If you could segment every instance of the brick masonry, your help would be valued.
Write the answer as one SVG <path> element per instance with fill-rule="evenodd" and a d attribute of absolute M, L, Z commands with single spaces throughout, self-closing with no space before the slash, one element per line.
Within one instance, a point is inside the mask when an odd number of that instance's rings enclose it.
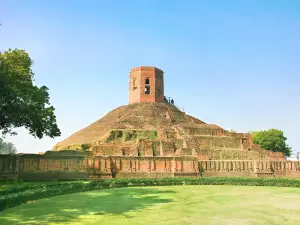
<path fill-rule="evenodd" d="M 292 177 L 296 178 L 300 177 L 300 162 L 296 161 L 285 161 L 279 160 L 275 161 L 269 160 L 209 160 L 203 159 L 199 160 L 195 157 L 143 157 L 109 156 L 86 155 L 66 156 L 61 153 L 56 153 L 55 155 L 47 154 L 43 155 L 35 154 L 11 155 L 0 155 L 0 180 L 72 180 L 98 178 L 146 177 L 180 177 L 184 176 L 219 177 L 237 176 L 244 177 Z"/>
<path fill-rule="evenodd" d="M 130 73 L 129 86 L 129 104 L 144 102 L 164 102 L 164 86 L 163 71 L 155 67 L 152 67 L 143 66 L 132 69 Z M 145 93 L 145 88 L 150 88 L 150 92 L 149 93 Z"/>

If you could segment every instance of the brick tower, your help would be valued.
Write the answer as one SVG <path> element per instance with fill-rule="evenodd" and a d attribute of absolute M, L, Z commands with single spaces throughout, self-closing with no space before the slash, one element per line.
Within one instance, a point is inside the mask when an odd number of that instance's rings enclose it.
<path fill-rule="evenodd" d="M 164 102 L 164 90 L 163 71 L 157 68 L 153 67 L 146 66 L 142 66 L 133 69 L 130 71 L 129 88 L 129 104 L 144 102 Z"/>

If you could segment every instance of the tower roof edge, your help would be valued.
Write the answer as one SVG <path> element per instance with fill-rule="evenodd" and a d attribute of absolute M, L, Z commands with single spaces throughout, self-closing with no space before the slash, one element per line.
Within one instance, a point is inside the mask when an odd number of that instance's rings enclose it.
<path fill-rule="evenodd" d="M 156 67 L 152 66 L 138 66 L 140 67 L 136 67 L 132 69 L 131 68 L 131 73 L 132 71 L 145 70 L 157 70 L 162 72 L 164 71 Z"/>

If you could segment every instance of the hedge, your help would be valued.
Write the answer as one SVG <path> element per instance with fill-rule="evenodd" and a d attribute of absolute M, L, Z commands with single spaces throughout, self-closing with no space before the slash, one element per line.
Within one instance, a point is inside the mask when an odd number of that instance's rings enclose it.
<path fill-rule="evenodd" d="M 89 181 L 82 181 L 66 182 L 62 183 L 58 182 L 47 184 L 28 185 L 9 188 L 0 192 L 0 211 L 10 207 L 18 206 L 18 205 L 43 198 L 46 198 L 61 195 L 79 192 L 112 188 L 128 187 L 147 186 L 158 186 L 181 185 L 226 185 L 249 186 L 266 186 L 289 187 L 300 187 L 300 179 L 276 178 L 245 178 L 233 177 L 229 178 L 223 177 L 215 178 L 211 177 L 207 178 L 186 178 L 141 178 L 119 179 L 113 179 Z"/>
<path fill-rule="evenodd" d="M 0 196 L 6 195 L 14 193 L 16 193 L 28 190 L 29 189 L 35 189 L 40 188 L 46 185 L 44 184 L 34 184 L 34 182 L 31 183 L 33 184 L 21 184 L 21 183 L 17 186 L 15 185 L 11 187 L 3 188 L 5 189 L 0 189 Z M 58 183 L 59 182 L 55 182 L 51 183 L 48 183 L 47 185 L 48 187 L 52 186 L 56 186 Z M 1 186 L 1 182 L 0 184 Z"/>

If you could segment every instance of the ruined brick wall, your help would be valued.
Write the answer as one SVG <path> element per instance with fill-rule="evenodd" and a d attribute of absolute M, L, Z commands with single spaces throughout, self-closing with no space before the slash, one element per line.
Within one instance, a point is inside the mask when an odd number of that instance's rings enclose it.
<path fill-rule="evenodd" d="M 207 127 L 205 124 L 202 126 L 205 126 L 200 128 L 196 127 L 185 127 L 183 128 L 186 133 L 192 135 L 207 135 L 216 136 L 218 133 L 218 129 L 216 128 Z"/>
<path fill-rule="evenodd" d="M 196 149 L 195 149 L 198 154 L 206 154 L 202 156 L 208 157 L 211 159 L 220 159 L 224 158 L 229 159 L 234 159 L 235 155 L 235 153 L 247 155 L 249 151 L 245 151 L 242 146 L 242 139 L 238 137 L 230 137 L 210 136 L 197 136 L 199 137 L 195 137 L 196 143 Z M 188 146 L 189 148 L 189 142 L 187 142 Z M 222 151 L 222 155 L 220 155 L 221 153 Z"/>
<path fill-rule="evenodd" d="M 300 161 L 283 161 L 275 160 L 277 161 L 265 160 L 202 160 L 200 163 L 201 176 L 206 177 L 227 177 L 231 176 L 250 177 L 289 177 L 300 178 Z"/>
<path fill-rule="evenodd" d="M 203 177 L 219 177 L 219 176 L 223 177 L 238 176 L 244 177 L 249 177 L 254 176 L 254 161 L 252 160 L 206 160 L 204 161 L 200 161 L 200 169 Z"/>
<path fill-rule="evenodd" d="M 172 142 L 165 141 L 161 141 L 162 155 L 167 156 L 174 156 L 174 152 L 176 149 L 176 145 Z"/>
<path fill-rule="evenodd" d="M 211 149 L 207 148 L 202 148 L 204 149 L 196 149 L 196 157 L 200 160 L 204 159 L 215 160 L 271 160 L 275 161 L 278 160 L 285 161 L 285 156 L 281 153 L 271 152 L 273 151 L 261 150 L 260 151 L 254 150 L 242 151 L 237 149 L 237 150 L 231 149 L 233 150 L 223 149 L 215 149 L 213 152 Z"/>
<path fill-rule="evenodd" d="M 252 138 L 251 134 L 247 133 L 239 133 L 227 131 L 217 126 L 207 124 L 203 124 L 198 127 L 191 127 L 187 126 L 183 128 L 184 132 L 190 135 L 195 136 L 199 141 L 199 148 L 203 147 L 204 149 L 209 148 L 234 148 L 247 150 L 250 149 L 261 149 L 259 146 L 254 144 Z"/>
<path fill-rule="evenodd" d="M 93 153 L 98 155 L 109 156 L 136 156 L 138 155 L 138 151 L 136 146 L 134 144 L 130 143 L 122 142 L 124 143 L 104 143 L 100 145 L 94 146 L 92 148 Z"/>
<path fill-rule="evenodd" d="M 254 160 L 263 159 L 263 157 L 260 153 L 252 151 L 231 150 L 216 150 L 212 151 L 209 149 L 204 149 L 198 150 L 197 148 L 196 153 L 197 151 L 197 157 L 200 161 L 201 159 L 218 160 Z"/>
<path fill-rule="evenodd" d="M 152 158 L 154 157 L 131 157 L 129 158 L 113 158 L 112 160 L 117 163 L 115 163 L 116 175 L 116 177 L 167 177 L 172 176 L 172 164 L 173 162 L 172 158 L 164 158 L 160 157 L 157 159 Z"/>
<path fill-rule="evenodd" d="M 17 155 L 0 155 L 0 181 L 3 180 L 15 180 L 19 179 L 19 163 L 20 157 Z"/>
<path fill-rule="evenodd" d="M 226 177 L 230 176 L 253 177 L 289 177 L 300 178 L 300 161 L 270 160 L 208 160 L 203 157 L 200 161 L 195 157 L 168 157 L 160 156 L 156 157 L 118 156 L 100 156 L 87 154 L 79 155 L 65 155 L 56 151 L 55 154 L 47 154 L 42 155 L 36 154 L 12 155 L 0 155 L 0 180 L 14 179 L 27 180 L 73 180 L 94 178 L 131 177 L 159 177 L 192 176 L 215 177 L 221 176 Z"/>
<path fill-rule="evenodd" d="M 187 175 L 194 176 L 199 175 L 199 170 L 198 163 L 197 159 L 193 158 L 179 157 L 125 157 L 127 158 L 119 157 L 112 157 L 112 165 L 116 173 L 116 177 L 167 177 L 178 176 L 182 175 L 189 176 Z"/>
<path fill-rule="evenodd" d="M 159 143 L 150 140 L 140 139 L 138 142 L 138 148 L 140 156 L 148 157 L 151 156 L 159 156 L 160 154 Z M 133 156 L 137 156 L 139 155 L 135 155 Z"/>
<path fill-rule="evenodd" d="M 87 156 L 66 156 L 61 154 L 53 155 L 43 155 L 29 154 L 20 155 L 19 174 L 19 178 L 22 180 L 65 180 L 88 179 L 88 171 Z"/>
<path fill-rule="evenodd" d="M 67 156 L 55 151 L 55 155 L 47 154 L 43 155 L 35 154 L 13 155 L 0 155 L 0 180 L 12 179 L 12 174 L 15 179 L 28 180 L 72 180 L 94 178 L 128 177 L 164 177 L 181 176 L 180 174 L 187 176 L 191 175 L 192 176 L 199 175 L 198 160 L 193 157 L 160 157 L 114 156 L 110 157 L 106 156 L 88 155 Z"/>
<path fill-rule="evenodd" d="M 266 151 L 267 159 L 272 160 L 285 160 L 285 157 L 283 153 L 282 152 L 278 152 Z"/>

